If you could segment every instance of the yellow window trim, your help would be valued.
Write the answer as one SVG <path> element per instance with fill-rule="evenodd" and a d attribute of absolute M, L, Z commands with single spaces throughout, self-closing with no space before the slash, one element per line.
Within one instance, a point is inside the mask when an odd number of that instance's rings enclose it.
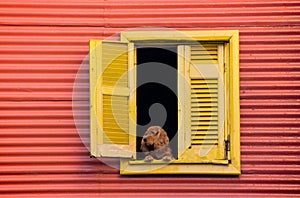
<path fill-rule="evenodd" d="M 182 31 L 178 32 L 168 31 L 138 31 L 122 32 L 120 36 L 122 42 L 128 42 L 139 43 L 143 42 L 147 43 L 151 42 L 160 43 L 171 43 L 169 42 L 180 44 L 183 42 L 203 41 L 201 42 L 226 42 L 225 48 L 228 48 L 229 54 L 225 54 L 225 57 L 229 57 L 225 61 L 225 69 L 228 72 L 229 76 L 227 80 L 225 90 L 229 89 L 229 100 L 226 100 L 227 104 L 230 108 L 226 112 L 226 123 L 225 136 L 229 134 L 230 140 L 230 153 L 227 160 L 215 160 L 211 161 L 203 160 L 197 163 L 192 163 L 191 161 L 181 160 L 177 160 L 167 163 L 157 160 L 150 163 L 146 163 L 140 160 L 134 161 L 127 159 L 121 159 L 120 164 L 120 175 L 145 174 L 215 174 L 236 175 L 240 175 L 240 107 L 239 84 L 239 32 L 236 30 L 229 30 L 227 31 Z"/>
<path fill-rule="evenodd" d="M 239 31 L 237 30 L 227 30 L 223 31 L 217 30 L 215 31 L 133 31 L 121 32 L 121 41 L 124 42 L 149 41 L 157 40 L 168 41 L 222 41 L 229 41 L 233 39 L 237 39 L 238 41 Z"/>

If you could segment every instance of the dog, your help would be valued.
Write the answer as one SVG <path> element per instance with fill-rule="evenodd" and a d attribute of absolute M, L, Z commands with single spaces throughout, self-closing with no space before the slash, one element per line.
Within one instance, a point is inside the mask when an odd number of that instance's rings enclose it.
<path fill-rule="evenodd" d="M 169 139 L 165 130 L 158 126 L 152 126 L 147 129 L 147 130 L 143 136 L 141 143 L 141 150 L 146 156 L 144 159 L 145 162 L 150 162 L 154 160 L 155 159 L 159 160 L 170 161 L 174 159 L 171 149 L 169 145 Z"/>

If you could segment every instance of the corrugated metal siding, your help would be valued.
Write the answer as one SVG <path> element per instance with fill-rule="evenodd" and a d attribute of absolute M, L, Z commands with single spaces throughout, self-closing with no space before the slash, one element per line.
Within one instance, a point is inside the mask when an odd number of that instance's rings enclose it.
<path fill-rule="evenodd" d="M 300 1 L 275 0 L 267 1 L 254 0 L 244 1 L 200 1 L 196 0 L 184 1 L 175 0 L 159 1 L 123 1 L 99 0 L 81 1 L 54 0 L 42 2 L 37 0 L 12 0 L 0 2 L 0 141 L 0 197 L 46 197 L 87 196 L 91 197 L 104 196 L 118 197 L 123 196 L 173 196 L 228 196 L 247 197 L 252 196 L 295 197 L 300 195 L 300 163 L 299 159 L 300 109 Z M 101 39 L 125 29 L 138 26 L 161 26 L 179 29 L 240 29 L 241 112 L 241 129 L 242 175 L 238 177 L 180 176 L 164 177 L 120 177 L 117 170 L 104 165 L 96 159 L 90 159 L 88 151 L 82 142 L 88 137 L 89 116 L 88 107 L 87 70 L 79 77 L 82 84 L 76 105 L 81 113 L 75 117 L 82 132 L 78 134 L 72 112 L 72 97 L 73 83 L 77 72 L 88 53 L 88 39 Z M 111 160 L 114 164 L 118 166 L 118 160 Z"/>

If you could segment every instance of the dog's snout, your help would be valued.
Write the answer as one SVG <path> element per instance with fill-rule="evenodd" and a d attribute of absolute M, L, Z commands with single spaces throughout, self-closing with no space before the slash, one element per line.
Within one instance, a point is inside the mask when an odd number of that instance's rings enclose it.
<path fill-rule="evenodd" d="M 144 142 L 147 143 L 147 138 L 143 138 Z"/>

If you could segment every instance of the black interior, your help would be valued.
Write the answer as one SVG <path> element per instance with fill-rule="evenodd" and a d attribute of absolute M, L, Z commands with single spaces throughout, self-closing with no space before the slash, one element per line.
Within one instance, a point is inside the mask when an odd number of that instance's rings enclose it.
<path fill-rule="evenodd" d="M 178 121 L 178 112 L 177 89 L 177 47 L 150 47 L 148 48 L 138 48 L 137 51 L 137 114 L 137 159 L 143 159 L 144 155 L 140 149 L 142 137 L 145 132 L 150 125 L 159 125 L 166 117 L 166 120 L 162 127 L 168 134 L 172 151 L 175 158 L 177 157 L 178 143 L 177 139 Z M 153 108 L 155 112 L 150 119 L 149 110 L 154 103 L 160 103 L 165 109 L 166 115 L 161 110 Z"/>

